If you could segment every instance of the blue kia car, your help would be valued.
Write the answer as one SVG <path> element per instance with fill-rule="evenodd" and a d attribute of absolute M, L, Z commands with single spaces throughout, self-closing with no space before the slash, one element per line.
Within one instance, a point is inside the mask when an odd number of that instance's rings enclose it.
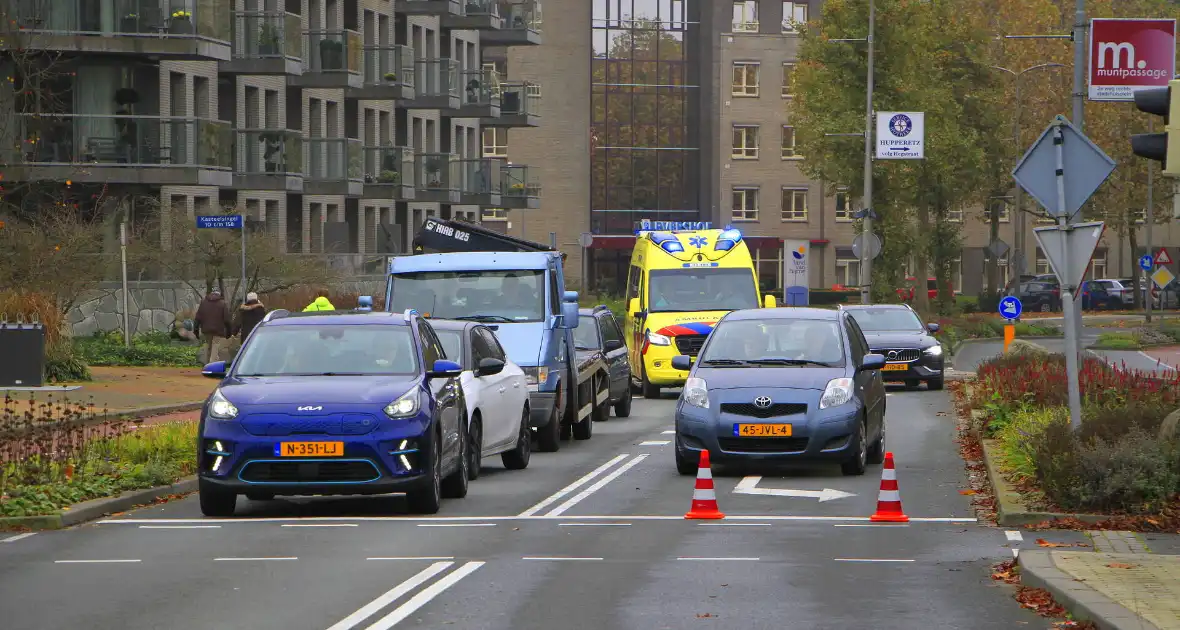
<path fill-rule="evenodd" d="M 679 474 L 696 475 L 700 451 L 707 449 L 714 463 L 839 462 L 845 475 L 863 475 L 868 463 L 882 463 L 885 451 L 885 390 L 881 373 L 886 358 L 871 352 L 857 321 L 847 311 L 806 308 L 741 310 L 729 313 L 716 324 L 693 365 L 688 356 L 674 356 L 673 367 L 690 371 L 675 410 L 675 458 Z"/>
<path fill-rule="evenodd" d="M 270 313 L 251 334 L 230 367 L 223 361 L 204 366 L 203 375 L 223 380 L 203 406 L 199 428 L 198 476 L 200 509 L 207 516 L 232 516 L 239 494 L 253 500 L 269 500 L 278 495 L 406 494 L 411 511 L 432 514 L 440 510 L 441 498 L 462 498 L 467 494 L 466 419 L 459 379 L 461 367 L 448 359 L 431 325 L 415 313 L 340 312 L 289 313 L 281 310 Z"/>

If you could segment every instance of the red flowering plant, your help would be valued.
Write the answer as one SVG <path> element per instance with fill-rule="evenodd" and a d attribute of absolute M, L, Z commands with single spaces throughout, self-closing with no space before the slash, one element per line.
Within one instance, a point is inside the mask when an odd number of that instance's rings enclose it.
<path fill-rule="evenodd" d="M 1011 404 L 1034 404 L 1038 406 L 1060 406 L 1069 404 L 1064 355 L 1005 355 L 983 362 L 977 370 L 977 385 L 973 394 L 972 406 L 980 407 L 988 403 Z M 1085 357 L 1079 367 L 1079 381 L 1083 405 L 1106 407 L 1149 403 L 1169 405 L 1180 402 L 1180 374 L 1172 373 L 1164 378 L 1152 373 L 1129 368 L 1124 364 L 1112 366 L 1097 358 Z"/>

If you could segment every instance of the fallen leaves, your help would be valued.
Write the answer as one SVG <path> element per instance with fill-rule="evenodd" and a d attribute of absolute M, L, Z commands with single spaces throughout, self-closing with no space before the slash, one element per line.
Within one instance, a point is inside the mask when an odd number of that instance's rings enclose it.
<path fill-rule="evenodd" d="M 1123 569 L 1131 569 L 1136 567 L 1137 565 L 1126 563 L 1115 562 L 1105 565 L 1110 568 Z"/>
<path fill-rule="evenodd" d="M 716 615 L 711 613 L 697 613 L 696 616 L 698 618 L 716 618 L 720 615 Z"/>
<path fill-rule="evenodd" d="M 1090 545 L 1083 543 L 1060 543 L 1048 541 L 1042 538 L 1039 538 L 1035 541 L 1038 546 L 1048 548 L 1058 548 L 1081 547 L 1089 547 Z"/>
<path fill-rule="evenodd" d="M 972 489 L 966 489 L 962 490 L 959 490 L 959 494 L 969 496 L 978 494 L 977 493 L 977 491 Z"/>
<path fill-rule="evenodd" d="M 1017 591 L 1015 598 L 1024 608 L 1031 610 L 1039 615 L 1047 617 L 1059 617 L 1065 614 L 1065 609 L 1055 601 L 1049 592 L 1043 589 L 1021 586 Z"/>
<path fill-rule="evenodd" d="M 1020 576 L 1019 569 L 1015 560 L 1009 560 L 993 566 L 993 571 L 991 576 L 993 580 L 1015 585 L 1020 583 Z"/>

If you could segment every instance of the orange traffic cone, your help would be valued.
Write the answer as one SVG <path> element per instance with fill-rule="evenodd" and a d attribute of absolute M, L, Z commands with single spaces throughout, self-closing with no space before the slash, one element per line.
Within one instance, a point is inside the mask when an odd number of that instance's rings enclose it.
<path fill-rule="evenodd" d="M 708 450 L 703 450 L 700 455 L 699 467 L 690 511 L 685 515 L 685 519 L 722 519 L 726 516 L 719 511 L 714 489 Z"/>
<path fill-rule="evenodd" d="M 898 486 L 893 454 L 887 451 L 885 457 L 876 512 L 870 517 L 870 521 L 875 522 L 904 523 L 909 521 L 909 517 L 903 511 Z"/>

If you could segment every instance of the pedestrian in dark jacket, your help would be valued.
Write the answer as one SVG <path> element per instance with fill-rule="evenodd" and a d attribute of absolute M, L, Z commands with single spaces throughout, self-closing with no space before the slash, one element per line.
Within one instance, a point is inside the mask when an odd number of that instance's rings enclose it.
<path fill-rule="evenodd" d="M 237 330 L 240 341 L 244 343 L 252 331 L 264 318 L 267 312 L 266 308 L 260 301 L 257 293 L 251 292 L 246 295 L 246 301 L 239 309 Z"/>
<path fill-rule="evenodd" d="M 219 361 L 223 350 L 225 340 L 230 336 L 233 326 L 232 314 L 229 307 L 218 290 L 212 290 L 202 301 L 194 318 L 194 332 L 198 339 L 204 337 L 207 353 L 207 362 L 211 363 Z"/>

